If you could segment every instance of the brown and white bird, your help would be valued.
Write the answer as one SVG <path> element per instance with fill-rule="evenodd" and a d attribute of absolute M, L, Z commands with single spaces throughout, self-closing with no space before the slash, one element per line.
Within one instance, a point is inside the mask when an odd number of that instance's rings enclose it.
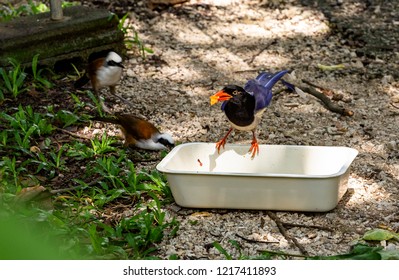
<path fill-rule="evenodd" d="M 74 84 L 75 88 L 80 88 L 87 84 L 90 81 L 95 94 L 99 97 L 99 90 L 104 87 L 109 87 L 111 95 L 115 95 L 115 87 L 119 82 L 122 76 L 123 69 L 122 60 L 121 56 L 111 50 L 106 57 L 101 57 L 94 60 L 89 63 L 83 76 L 78 79 Z"/>
<path fill-rule="evenodd" d="M 170 134 L 165 133 L 161 133 L 153 124 L 146 120 L 138 117 L 132 114 L 116 114 L 111 117 L 99 117 L 93 118 L 93 120 L 116 124 L 120 126 L 122 131 L 124 135 L 125 141 L 124 145 L 128 147 L 134 147 L 142 149 L 151 150 L 161 150 L 166 149 L 174 146 L 174 140 Z"/>

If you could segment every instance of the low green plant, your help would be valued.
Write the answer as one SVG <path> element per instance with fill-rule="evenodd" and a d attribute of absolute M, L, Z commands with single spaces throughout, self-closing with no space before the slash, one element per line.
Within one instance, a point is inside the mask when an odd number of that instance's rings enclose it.
<path fill-rule="evenodd" d="M 62 123 L 64 128 L 72 125 L 77 123 L 80 119 L 80 118 L 78 115 L 67 110 L 59 110 L 55 115 L 55 120 L 61 123 Z"/>
<path fill-rule="evenodd" d="M 124 185 L 123 177 L 120 175 L 122 171 L 121 166 L 121 162 L 125 159 L 121 155 L 118 159 L 114 156 L 108 157 L 104 156 L 97 159 L 94 167 L 93 168 L 94 173 L 101 176 L 104 180 L 100 181 L 100 184 L 103 189 L 107 190 L 111 188 L 124 189 L 125 183 Z"/>
<path fill-rule="evenodd" d="M 7 127 L 0 133 L 0 137 L 3 147 L 9 151 L 14 150 L 14 153 L 18 151 L 29 156 L 32 144 L 32 140 L 41 136 L 50 134 L 53 130 L 52 125 L 48 123 L 42 114 L 33 112 L 33 110 L 30 106 L 24 107 L 20 105 L 17 112 L 13 114 L 8 114 L 4 112 L 0 112 L 0 118 Z"/>
<path fill-rule="evenodd" d="M 97 112 L 100 117 L 104 117 L 105 115 L 105 113 L 103 109 L 103 105 L 101 100 L 98 99 L 102 97 L 97 98 L 91 91 L 86 91 L 88 95 L 92 101 L 94 103 L 97 110 Z"/>
<path fill-rule="evenodd" d="M 75 1 L 63 1 L 62 3 L 62 7 L 63 9 L 69 7 L 76 6 L 81 4 L 81 2 Z"/>
<path fill-rule="evenodd" d="M 271 259 L 271 256 L 267 255 L 267 254 L 255 256 L 248 256 L 243 254 L 242 251 L 240 244 L 235 240 L 228 240 L 228 241 L 238 253 L 238 254 L 237 258 L 233 258 L 235 257 L 225 249 L 220 243 L 215 241 L 212 244 L 216 250 L 217 250 L 222 254 L 224 255 L 227 260 L 231 260 L 235 259 L 240 260 L 267 260 Z"/>
<path fill-rule="evenodd" d="M 127 23 L 128 15 L 129 14 L 126 14 L 121 18 L 120 19 L 115 15 L 119 21 L 118 27 L 119 31 L 120 29 L 124 35 L 124 40 L 125 44 L 128 49 L 132 49 L 135 45 L 138 48 L 139 52 L 143 58 L 145 58 L 147 53 L 151 54 L 154 53 L 152 49 L 145 47 L 145 46 L 139 37 L 138 33 L 130 23 Z"/>
<path fill-rule="evenodd" d="M 50 11 L 50 8 L 45 3 L 36 1 L 29 0 L 26 4 L 17 5 L 13 5 L 9 3 L 8 5 L 3 5 L 0 11 L 0 21 L 8 21 L 21 16 L 33 15 Z M 71 2 L 63 1 L 62 4 L 62 8 L 70 7 L 73 6 L 81 4 L 75 1 Z"/>
<path fill-rule="evenodd" d="M 3 100 L 5 94 L 10 94 L 14 99 L 23 92 L 27 91 L 27 87 L 23 84 L 27 75 L 21 67 L 21 64 L 13 59 L 9 59 L 10 62 L 13 68 L 7 71 L 5 68 L 0 68 L 0 75 L 2 79 L 0 86 L 1 92 L 2 90 Z"/>
<path fill-rule="evenodd" d="M 103 223 L 97 223 L 96 225 L 91 227 L 91 234 L 90 232 L 92 246 L 95 252 L 97 252 L 98 258 L 105 259 L 129 259 L 129 255 L 126 249 L 126 242 L 120 234 L 120 228 L 117 224 L 115 227 L 112 227 Z"/>
<path fill-rule="evenodd" d="M 17 131 L 13 131 L 13 135 L 14 137 L 13 139 L 15 144 L 16 144 L 15 148 L 18 150 L 20 150 L 28 154 L 30 152 L 28 152 L 31 146 L 31 137 L 35 132 L 37 129 L 37 127 L 35 126 L 31 126 L 28 130 L 21 133 Z"/>
<path fill-rule="evenodd" d="M 36 167 L 35 175 L 41 173 L 49 179 L 53 178 L 60 172 L 66 171 L 67 169 L 65 165 L 66 161 L 64 157 L 65 146 L 61 146 L 58 150 L 51 150 L 46 153 L 39 152 L 34 154 L 32 159 L 29 160 L 29 166 L 35 165 Z"/>
<path fill-rule="evenodd" d="M 86 103 L 80 100 L 80 98 L 75 94 L 71 93 L 70 95 L 73 100 L 75 103 L 75 108 L 78 110 L 84 108 L 86 105 Z"/>
<path fill-rule="evenodd" d="M 0 21 L 8 21 L 17 17 L 36 14 L 45 12 L 49 11 L 49 7 L 43 3 L 39 2 L 40 3 L 36 3 L 36 1 L 29 0 L 27 4 L 23 4 L 18 6 L 14 6 L 11 4 L 1 7 L 4 8 L 0 10 Z"/>
<path fill-rule="evenodd" d="M 6 130 L 2 130 L 1 132 L 0 130 L 0 146 L 4 147 L 5 148 L 7 146 L 9 137 L 8 133 L 10 133 Z"/>
<path fill-rule="evenodd" d="M 0 104 L 5 100 L 5 96 L 4 95 L 3 90 L 0 86 Z"/>
<path fill-rule="evenodd" d="M 371 246 L 364 244 L 355 244 L 351 249 L 349 253 L 340 255 L 326 256 L 321 256 L 309 257 L 306 259 L 315 260 L 381 260 L 383 255 L 384 255 L 384 251 L 382 246 L 376 246 L 378 247 Z M 398 259 L 398 255 L 397 254 L 396 259 Z"/>
<path fill-rule="evenodd" d="M 116 150 L 116 148 L 112 146 L 116 141 L 113 137 L 109 137 L 105 131 L 100 138 L 96 135 L 97 136 L 93 139 L 91 141 L 92 148 L 95 155 L 102 155 L 107 153 L 112 152 Z"/>
<path fill-rule="evenodd" d="M 68 146 L 68 148 L 65 154 L 69 157 L 73 157 L 77 160 L 89 159 L 94 158 L 95 154 L 92 148 L 88 146 L 84 143 L 78 141 L 74 141 L 66 146 Z"/>
<path fill-rule="evenodd" d="M 32 83 L 35 88 L 39 88 L 42 89 L 46 88 L 50 88 L 54 85 L 42 75 L 43 69 L 38 69 L 38 62 L 39 54 L 37 54 L 33 57 L 32 62 L 32 69 L 33 83 Z"/>
<path fill-rule="evenodd" d="M 179 228 L 179 223 L 174 219 L 168 222 L 165 218 L 165 214 L 161 209 L 157 208 L 159 204 L 156 204 L 155 208 L 146 208 L 137 214 L 127 219 L 123 219 L 118 226 L 119 232 L 118 230 L 119 235 L 124 237 L 131 249 L 130 254 L 130 258 L 137 259 L 144 259 L 151 258 L 151 256 L 157 249 L 154 245 L 162 240 L 167 230 L 169 231 L 169 235 L 173 236 Z"/>
<path fill-rule="evenodd" d="M 144 181 L 143 186 L 140 188 L 144 189 L 154 191 L 161 194 L 168 202 L 173 201 L 173 197 L 170 189 L 167 183 L 165 176 L 161 173 L 155 170 L 154 170 L 149 173 L 150 172 L 142 172 L 140 173 L 141 177 L 141 181 Z"/>
<path fill-rule="evenodd" d="M 66 162 L 63 156 L 64 150 L 66 149 L 65 146 L 59 146 L 61 147 L 57 150 L 59 151 L 50 151 L 49 154 L 52 161 L 52 163 L 55 169 L 59 170 L 61 169 L 65 169 L 65 167 L 64 167 Z"/>
<path fill-rule="evenodd" d="M 155 258 L 156 246 L 165 236 L 174 236 L 179 228 L 178 222 L 167 215 L 162 208 L 172 197 L 165 178 L 156 171 L 138 171 L 125 149 L 114 145 L 117 139 L 103 134 L 91 140 L 84 140 L 68 135 L 59 140 L 60 129 L 54 136 L 55 126 L 66 127 L 79 124 L 86 116 L 80 112 L 87 110 L 86 106 L 95 103 L 100 116 L 104 114 L 101 102 L 90 90 L 89 95 L 92 102 L 80 100 L 78 94 L 70 94 L 76 106 L 72 111 L 52 105 L 37 107 L 20 105 L 16 108 L 7 104 L 0 113 L 0 225 L 3 217 L 11 217 L 9 221 L 18 220 L 16 224 L 10 224 L 0 237 L 21 236 L 21 252 L 12 256 L 25 259 L 30 256 L 39 256 L 40 258 L 141 259 Z M 51 85 L 38 65 L 39 55 L 35 55 L 32 60 L 32 73 L 27 75 L 21 65 L 14 61 L 12 67 L 0 70 L 0 101 L 9 102 L 12 96 L 15 100 L 21 93 L 33 88 L 46 91 Z M 38 198 L 22 205 L 18 198 L 33 186 L 45 187 L 44 198 Z M 109 209 L 117 212 L 120 205 L 129 209 L 129 216 L 116 214 L 107 221 L 103 219 L 103 212 Z M 39 237 L 21 234 L 30 228 L 45 229 L 39 232 Z M 53 237 L 58 241 L 53 248 L 45 247 Z M 40 199 L 50 204 L 47 211 L 41 203 Z M 0 258 L 7 255 L 4 251 L 0 250 Z M 32 249 L 32 255 L 23 254 Z M 37 242 L 36 238 L 41 239 L 47 242 Z M 68 180 L 60 180 L 63 174 Z M 32 244 L 40 244 L 40 246 L 29 246 Z M 37 253 L 43 247 L 43 253 Z M 51 194 L 51 200 L 46 196 Z M 6 242 L 0 243 L 0 248 Z"/>
<path fill-rule="evenodd" d="M 32 106 L 25 106 L 19 105 L 17 112 L 11 115 L 4 112 L 0 112 L 0 119 L 6 120 L 13 129 L 17 131 L 21 131 L 24 135 L 33 129 L 33 131 L 29 134 L 33 134 L 33 136 L 42 136 L 50 134 L 55 128 L 48 122 L 44 114 L 34 112 Z"/>
<path fill-rule="evenodd" d="M 12 193 L 15 194 L 15 193 L 20 191 L 22 187 L 20 183 L 19 177 L 20 173 L 26 171 L 26 169 L 18 164 L 16 157 L 3 157 L 0 161 L 0 178 L 3 186 L 8 186 L 7 191 Z"/>

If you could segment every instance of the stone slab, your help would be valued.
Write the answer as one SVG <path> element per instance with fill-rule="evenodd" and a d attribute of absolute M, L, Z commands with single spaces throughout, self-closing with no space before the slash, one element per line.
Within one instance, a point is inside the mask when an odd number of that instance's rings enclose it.
<path fill-rule="evenodd" d="M 35 54 L 40 54 L 39 59 L 41 64 L 54 65 L 56 61 L 80 57 L 86 60 L 90 53 L 111 49 L 121 53 L 124 53 L 123 34 L 118 28 L 118 20 L 109 11 L 102 9 L 98 9 L 81 6 L 74 6 L 63 9 L 64 19 L 59 21 L 54 21 L 50 19 L 50 13 L 43 13 L 25 17 L 21 17 L 11 21 L 0 23 L 0 66 L 5 66 L 9 65 L 9 58 L 13 58 L 25 65 L 30 63 Z"/>

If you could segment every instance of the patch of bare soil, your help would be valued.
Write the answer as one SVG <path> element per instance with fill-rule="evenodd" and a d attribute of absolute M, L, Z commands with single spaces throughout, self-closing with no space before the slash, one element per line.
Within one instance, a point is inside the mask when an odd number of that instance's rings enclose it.
<path fill-rule="evenodd" d="M 398 197 L 399 177 L 399 68 L 399 1 L 323 0 L 316 1 L 298 0 L 255 1 L 233 0 L 192 0 L 181 4 L 172 6 L 156 5 L 151 10 L 145 1 L 138 1 L 132 6 L 126 6 L 130 1 L 117 1 L 109 7 L 119 12 L 129 10 L 130 22 L 135 28 L 144 44 L 156 52 L 145 60 L 132 55 L 126 62 L 127 69 L 117 93 L 132 102 L 131 107 L 115 99 L 114 111 L 128 111 L 144 116 L 166 132 L 170 132 L 178 142 L 216 142 L 227 132 L 229 125 L 219 106 L 210 106 L 208 97 L 227 84 L 242 85 L 262 70 L 274 72 L 284 69 L 293 70 L 298 80 L 305 79 L 333 92 L 336 97 L 333 102 L 354 112 L 353 117 L 343 116 L 327 110 L 319 100 L 310 95 L 303 97 L 293 93 L 283 92 L 275 96 L 258 129 L 259 144 L 277 144 L 345 146 L 356 148 L 359 153 L 352 166 L 348 191 L 335 209 L 327 213 L 273 212 L 287 229 L 284 237 L 276 224 L 276 217 L 265 211 L 219 210 L 186 209 L 173 204 L 165 208 L 170 217 L 175 217 L 181 224 L 177 236 L 163 241 L 160 245 L 158 255 L 165 258 L 174 253 L 183 259 L 224 259 L 221 254 L 209 244 L 216 241 L 234 255 L 239 254 L 227 240 L 233 239 L 238 241 L 245 255 L 257 255 L 260 250 L 279 250 L 291 253 L 315 255 L 330 255 L 348 252 L 352 244 L 368 230 L 379 227 L 399 231 Z M 235 132 L 229 138 L 228 142 L 250 144 L 252 134 Z M 321 70 L 320 65 L 341 65 L 345 66 L 335 70 Z M 398 243 L 382 242 L 387 249 L 399 249 Z M 293 238 L 300 246 L 294 245 Z"/>

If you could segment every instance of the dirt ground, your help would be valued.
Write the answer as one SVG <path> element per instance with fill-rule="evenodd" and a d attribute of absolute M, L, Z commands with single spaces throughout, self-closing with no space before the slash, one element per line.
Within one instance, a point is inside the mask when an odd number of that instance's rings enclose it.
<path fill-rule="evenodd" d="M 239 253 L 228 241 L 232 239 L 238 241 L 244 255 L 255 256 L 262 250 L 282 251 L 295 254 L 330 255 L 347 252 L 367 230 L 380 227 L 399 232 L 398 198 L 399 176 L 399 31 L 399 2 L 379 0 L 318 0 L 266 0 L 260 1 L 230 0 L 191 0 L 175 6 L 155 5 L 150 10 L 147 1 L 131 1 L 94 2 L 119 13 L 129 11 L 130 21 L 143 43 L 155 52 L 145 60 L 131 54 L 125 62 L 126 68 L 123 80 L 116 91 L 135 105 L 129 106 L 115 99 L 112 110 L 129 111 L 146 117 L 164 131 L 171 133 L 178 142 L 216 142 L 227 132 L 229 125 L 219 105 L 210 106 L 208 97 L 227 84 L 242 85 L 263 70 L 274 72 L 284 69 L 293 70 L 299 83 L 303 78 L 333 92 L 334 102 L 354 112 L 353 117 L 342 116 L 326 109 L 320 101 L 311 95 L 283 92 L 275 96 L 265 114 L 257 132 L 260 144 L 348 146 L 357 149 L 359 153 L 352 166 L 348 191 L 335 209 L 326 213 L 273 212 L 286 228 L 286 238 L 267 211 L 192 209 L 182 208 L 175 204 L 166 207 L 165 211 L 181 223 L 176 237 L 164 240 L 160 245 L 158 255 L 164 259 L 173 253 L 184 259 L 224 259 L 222 255 L 209 244 L 216 241 L 237 258 Z M 229 143 L 251 144 L 251 132 L 235 132 L 229 138 Z M 398 242 L 381 242 L 388 249 L 399 249 Z M 324 70 L 321 65 L 340 65 L 338 69 Z M 294 245 L 293 238 L 300 246 Z"/>

